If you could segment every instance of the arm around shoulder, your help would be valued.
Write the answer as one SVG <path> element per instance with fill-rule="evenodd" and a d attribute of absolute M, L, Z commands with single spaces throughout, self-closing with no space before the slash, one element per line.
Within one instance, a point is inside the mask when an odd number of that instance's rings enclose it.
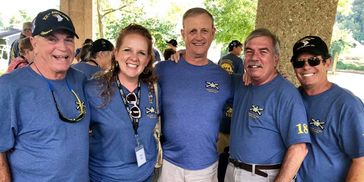
<path fill-rule="evenodd" d="M 9 182 L 11 181 L 10 172 L 7 161 L 6 157 L 6 153 L 0 153 L 0 182 Z"/>
<path fill-rule="evenodd" d="M 364 181 L 364 157 L 358 157 L 360 158 L 356 158 L 352 159 L 352 163 L 348 173 L 346 181 L 349 182 L 360 182 Z"/>
<path fill-rule="evenodd" d="M 298 144 L 294 144 L 289 147 L 286 153 L 279 173 L 275 180 L 275 182 L 291 182 L 298 171 L 302 163 L 308 152 L 307 148 L 306 143 L 296 143 Z"/>

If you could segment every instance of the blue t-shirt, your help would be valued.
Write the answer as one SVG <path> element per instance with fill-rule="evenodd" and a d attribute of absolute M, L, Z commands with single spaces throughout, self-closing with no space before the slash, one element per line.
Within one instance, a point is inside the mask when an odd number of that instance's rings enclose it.
<path fill-rule="evenodd" d="M 345 181 L 349 169 L 352 162 L 352 158 L 364 157 L 364 107 L 362 102 L 350 92 L 334 84 L 330 89 L 320 94 L 313 96 L 306 95 L 303 91 L 301 92 L 308 115 L 308 120 L 312 141 L 312 145 L 308 147 L 309 151 L 299 172 L 297 181 L 301 181 L 320 182 L 324 181 L 337 182 Z"/>
<path fill-rule="evenodd" d="M 89 80 L 96 72 L 101 71 L 101 68 L 100 67 L 91 65 L 84 62 L 79 62 L 79 63 L 72 65 L 72 67 L 84 73 L 87 77 Z"/>
<path fill-rule="evenodd" d="M 90 116 L 89 108 L 84 95 L 83 84 L 86 78 L 82 73 L 70 67 L 64 80 L 48 80 L 54 88 L 54 95 L 59 109 L 64 116 L 70 118 L 74 118 L 79 115 L 75 102 L 76 100 L 68 88 L 65 79 L 74 90 L 78 96 L 86 105 L 86 116 L 79 123 L 69 123 L 62 121 L 59 117 L 51 92 L 45 79 L 31 69 L 31 67 L 26 67 L 0 77 L 0 97 L 1 103 L 0 128 L 0 152 L 7 152 L 8 161 L 10 168 L 13 181 L 18 182 L 24 182 L 35 181 L 39 182 L 52 181 L 58 182 L 71 181 L 89 181 L 88 168 L 88 132 Z"/>
<path fill-rule="evenodd" d="M 116 83 L 112 87 L 114 94 L 110 102 L 105 107 L 101 107 L 102 101 L 99 95 L 99 87 L 96 80 L 91 80 L 86 86 L 86 93 L 90 103 L 91 111 L 91 125 L 92 133 L 90 136 L 90 180 L 96 182 L 100 181 L 117 182 L 121 181 L 126 182 L 134 182 L 147 180 L 152 175 L 156 161 L 156 141 L 153 136 L 153 130 L 157 122 L 157 114 L 156 102 L 154 92 L 149 92 L 147 84 L 141 82 L 140 102 L 139 106 L 142 112 L 139 121 L 138 133 L 141 143 L 144 147 L 147 162 L 138 168 L 135 153 L 135 149 L 137 145 L 131 120 L 128 113 Z M 126 88 L 124 90 L 125 96 L 129 93 Z"/>
<path fill-rule="evenodd" d="M 282 163 L 285 154 L 289 146 L 299 143 L 310 143 L 310 136 L 307 127 L 307 118 L 304 106 L 300 94 L 294 86 L 280 75 L 278 75 L 270 82 L 260 86 L 252 86 L 254 85 L 245 86 L 242 82 L 240 77 L 234 77 L 234 101 L 233 108 L 234 108 L 231 126 L 230 139 L 230 150 L 231 158 L 250 164 L 278 164 Z"/>
<path fill-rule="evenodd" d="M 219 130 L 219 126 L 223 113 L 224 106 L 226 102 L 231 96 L 231 80 L 228 74 L 217 65 L 210 61 L 207 65 L 201 66 L 190 65 L 182 57 L 178 63 L 169 61 L 160 62 L 156 67 L 162 92 L 162 127 L 163 135 L 165 140 L 163 144 L 164 154 L 164 159 L 176 165 L 185 169 L 195 170 L 206 168 L 218 160 L 216 145 Z"/>

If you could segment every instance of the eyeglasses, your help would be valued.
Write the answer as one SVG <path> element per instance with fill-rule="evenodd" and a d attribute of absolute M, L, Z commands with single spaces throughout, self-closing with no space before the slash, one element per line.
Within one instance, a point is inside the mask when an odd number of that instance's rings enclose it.
<path fill-rule="evenodd" d="M 131 118 L 135 119 L 139 119 L 141 116 L 141 111 L 139 107 L 137 105 L 138 100 L 136 99 L 138 99 L 135 93 L 133 92 L 132 92 L 128 94 L 127 93 L 126 100 L 128 104 L 132 104 L 133 105 L 129 110 L 129 114 Z"/>
<path fill-rule="evenodd" d="M 296 60 L 292 62 L 293 67 L 296 68 L 302 68 L 305 64 L 306 61 L 311 67 L 319 65 L 321 61 L 321 59 L 316 57 L 311 57 L 313 58 L 310 58 L 306 60 Z"/>
<path fill-rule="evenodd" d="M 76 105 L 77 105 L 76 109 L 79 110 L 79 115 L 75 118 L 70 119 L 70 118 L 65 117 L 61 112 L 55 98 L 54 93 L 55 92 L 51 91 L 53 99 L 55 103 L 58 114 L 60 119 L 63 121 L 70 123 L 76 123 L 80 121 L 85 117 L 86 109 L 84 103 L 84 101 L 83 103 L 75 92 L 74 90 L 71 90 L 71 92 L 74 96 L 76 99 Z"/>

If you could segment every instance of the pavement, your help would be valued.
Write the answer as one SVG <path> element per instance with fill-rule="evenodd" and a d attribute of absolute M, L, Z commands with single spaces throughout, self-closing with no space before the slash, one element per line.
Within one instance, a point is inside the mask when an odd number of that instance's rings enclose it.
<path fill-rule="evenodd" d="M 335 74 L 329 73 L 328 76 L 329 81 L 330 81 L 337 84 L 338 85 L 349 90 L 354 94 L 357 96 L 364 102 L 364 73 L 360 73 L 342 72 L 336 72 Z"/>

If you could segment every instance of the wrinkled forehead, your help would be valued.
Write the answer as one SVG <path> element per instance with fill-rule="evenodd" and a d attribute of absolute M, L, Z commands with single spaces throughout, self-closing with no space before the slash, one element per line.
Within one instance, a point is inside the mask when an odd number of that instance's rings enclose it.
<path fill-rule="evenodd" d="M 245 50 L 260 50 L 264 49 L 268 50 L 272 52 L 274 52 L 274 47 L 272 39 L 268 37 L 264 36 L 261 36 L 252 38 L 249 41 L 248 40 L 245 46 Z"/>

